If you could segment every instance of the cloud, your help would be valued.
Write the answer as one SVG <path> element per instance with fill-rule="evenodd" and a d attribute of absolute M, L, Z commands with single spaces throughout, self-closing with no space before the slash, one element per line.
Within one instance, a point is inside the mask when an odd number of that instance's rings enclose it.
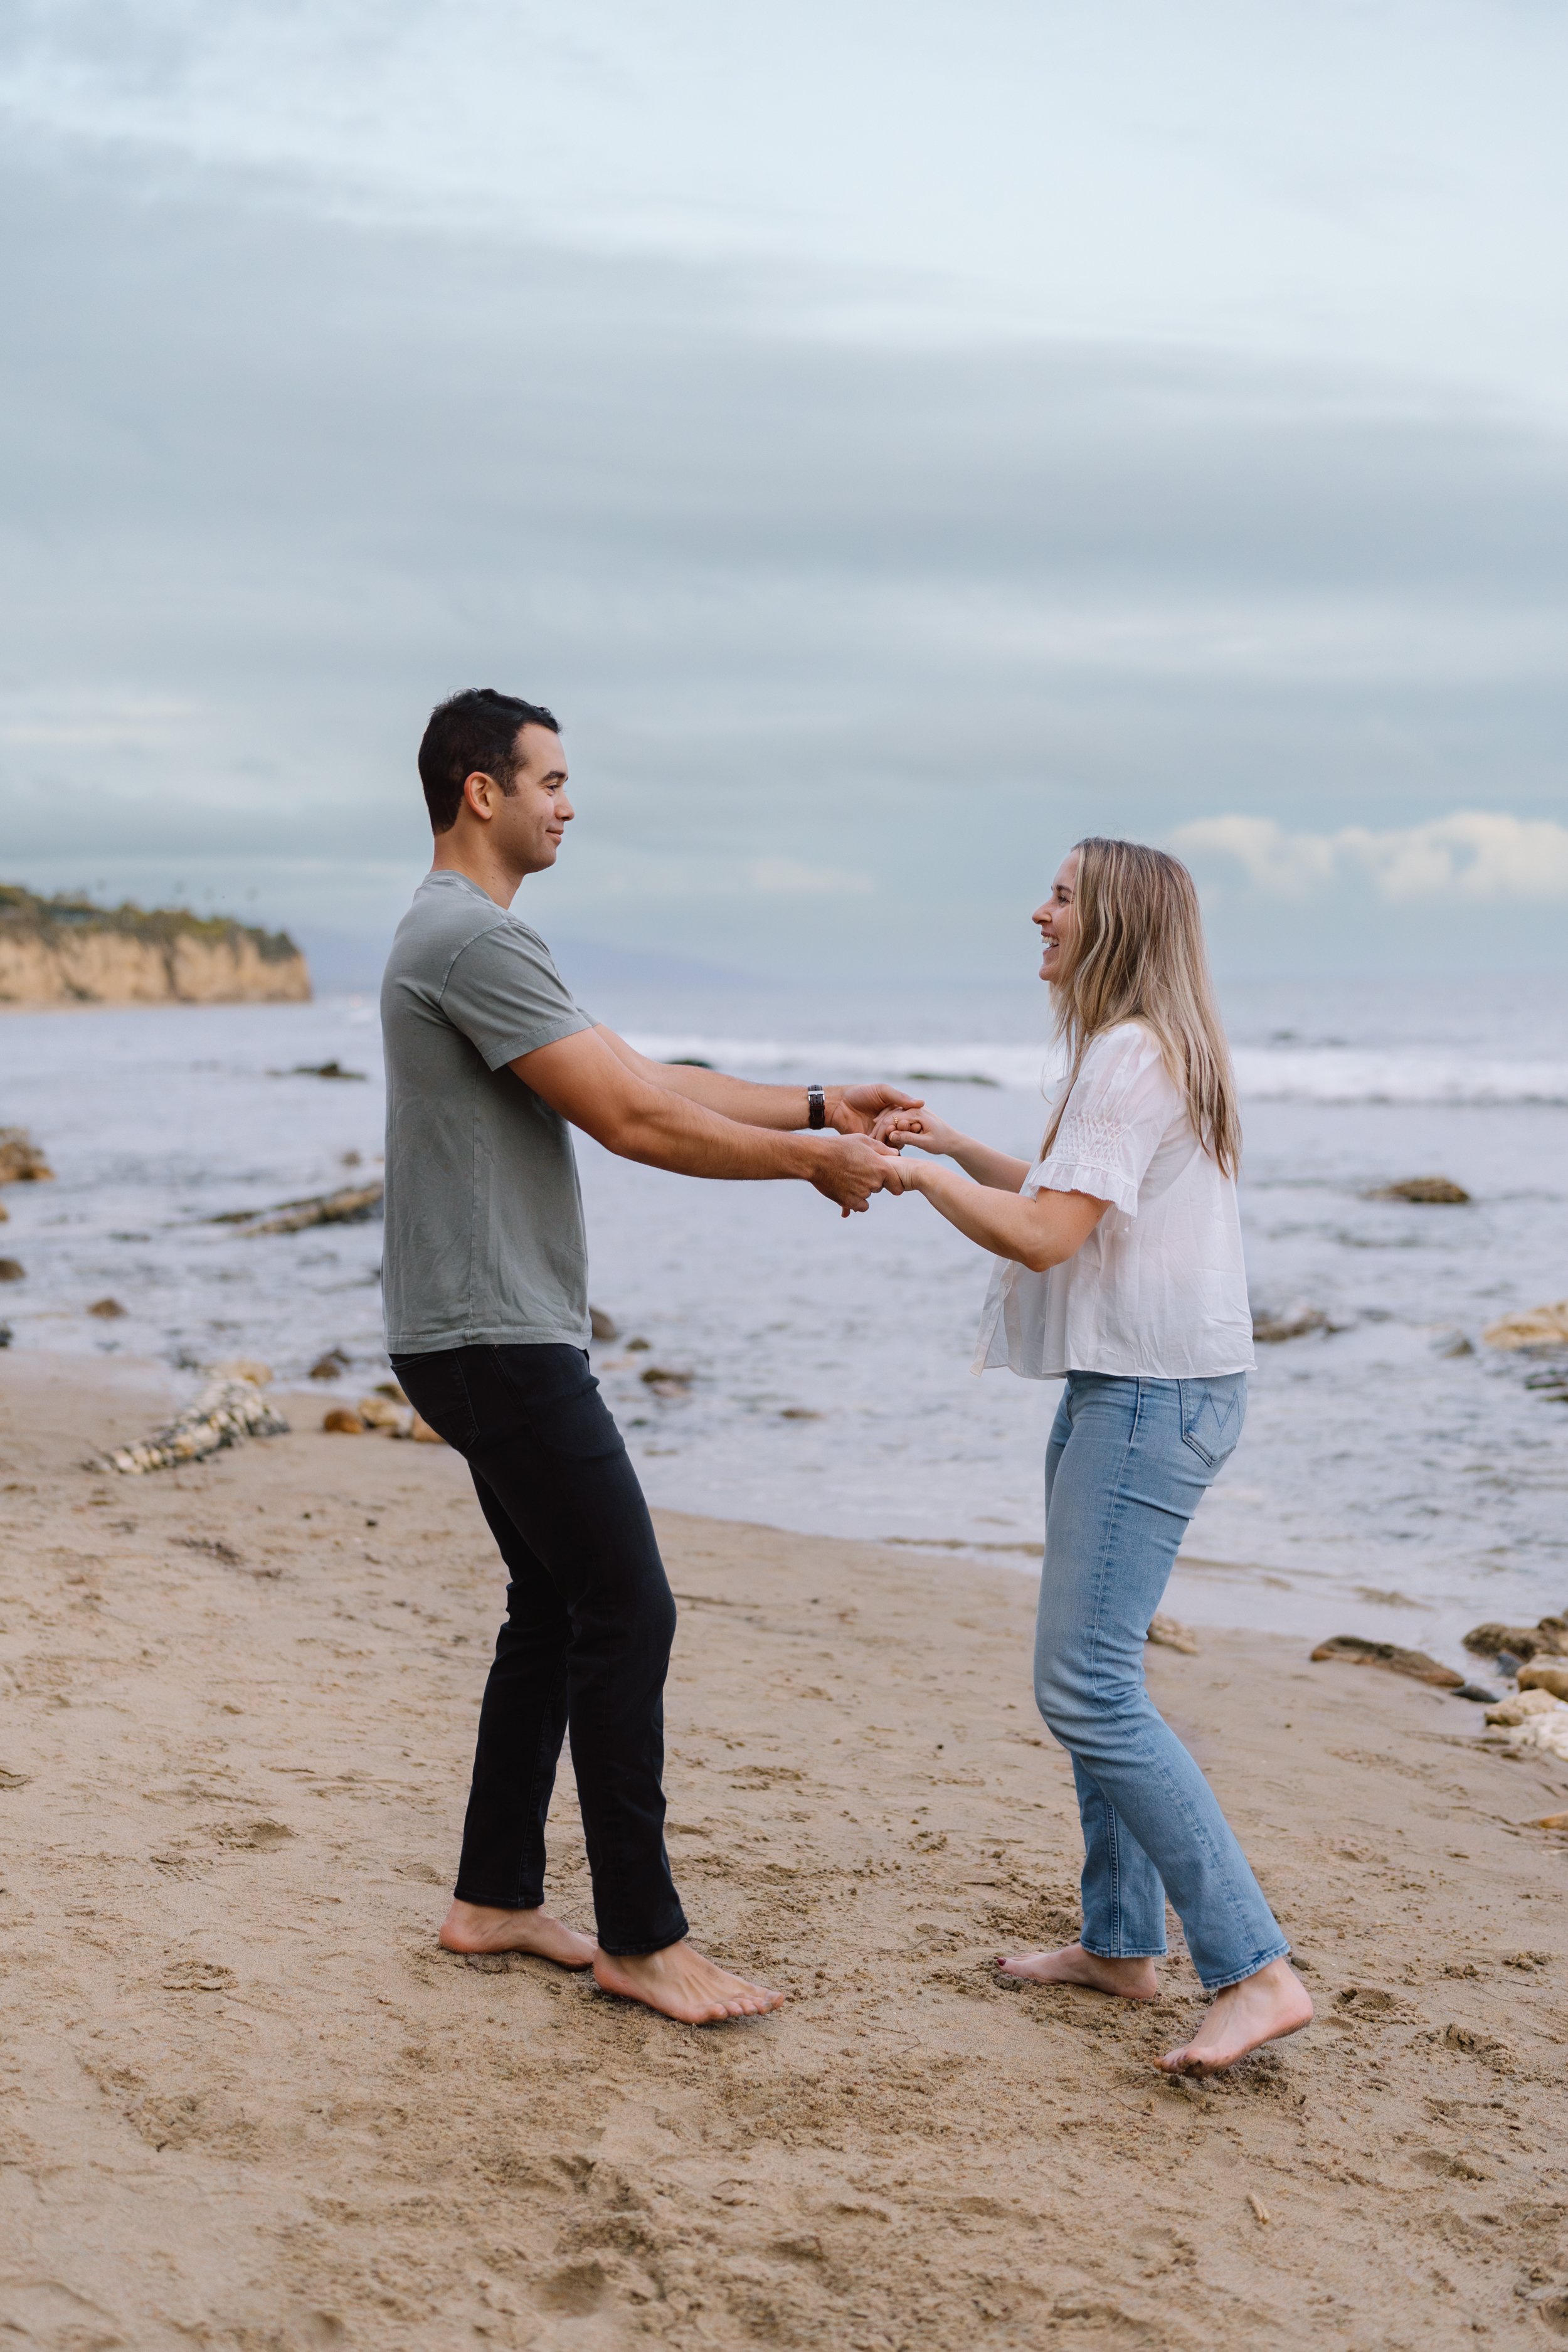
<path fill-rule="evenodd" d="M 538 894 L 542 925 L 766 971 L 1005 972 L 1065 844 L 1090 830 L 1158 838 L 1195 808 L 1247 812 L 1263 866 L 1294 872 L 1301 810 L 1326 838 L 1468 802 L 1477 774 L 1518 823 L 1561 816 L 1568 698 L 1568 467 L 1552 432 L 1491 406 L 1229 355 L 1068 337 L 910 347 L 807 333 L 766 268 L 564 249 L 538 236 L 314 215 L 256 174 L 54 143 L 33 133 L 0 154 L 0 200 L 26 229 L 0 241 L 0 304 L 11 328 L 0 379 L 0 558 L 11 686 L 0 693 L 0 806 L 7 878 L 164 895 L 183 880 L 286 924 L 390 929 L 429 853 L 412 751 L 431 703 L 457 685 L 487 682 L 536 695 L 563 714 L 579 814 L 568 856 Z M 1552 962 L 1564 952 L 1559 901 L 1513 896 L 1508 930 Z M 1300 953 L 1279 894 L 1235 890 L 1227 923 L 1266 908 L 1265 959 Z M 1480 850 L 1438 838 L 1439 855 L 1474 865 Z"/>
<path fill-rule="evenodd" d="M 1568 826 L 1551 819 L 1527 819 L 1501 812 L 1462 811 L 1421 824 L 1386 830 L 1351 825 L 1331 833 L 1291 832 L 1270 818 L 1235 814 L 1188 823 L 1170 836 L 1173 846 L 1194 860 L 1212 856 L 1239 866 L 1256 889 L 1296 900 L 1344 880 L 1368 880 L 1381 899 L 1393 903 L 1417 901 L 1458 892 L 1495 901 L 1568 902 Z"/>

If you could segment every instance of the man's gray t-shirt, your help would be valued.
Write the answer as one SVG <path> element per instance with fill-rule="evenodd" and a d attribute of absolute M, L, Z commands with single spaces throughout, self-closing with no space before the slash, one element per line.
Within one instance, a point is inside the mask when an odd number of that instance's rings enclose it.
<path fill-rule="evenodd" d="M 397 930 L 383 982 L 381 1009 L 387 1077 L 384 1301 L 389 1353 L 420 1354 L 471 1344 L 586 1344 L 590 1339 L 585 1240 L 576 1167 L 568 1123 L 506 1066 L 515 1058 L 595 1024 L 571 998 L 542 939 L 463 876 L 444 869 L 426 877 Z"/>

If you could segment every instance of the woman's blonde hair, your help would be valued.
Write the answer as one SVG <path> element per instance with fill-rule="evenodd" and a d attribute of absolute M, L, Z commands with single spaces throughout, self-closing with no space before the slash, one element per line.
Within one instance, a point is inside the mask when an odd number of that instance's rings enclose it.
<path fill-rule="evenodd" d="M 1074 892 L 1077 939 L 1067 971 L 1054 977 L 1057 1034 L 1071 1050 L 1070 1074 L 1041 1151 L 1048 1153 L 1091 1039 L 1120 1023 L 1138 1020 L 1154 1034 L 1172 1079 L 1185 1094 L 1193 1132 L 1226 1174 L 1235 1176 L 1239 1164 L 1241 1135 L 1230 1054 L 1214 997 L 1196 889 L 1187 867 L 1165 852 L 1128 841 L 1089 836 L 1076 844 L 1079 865 Z"/>

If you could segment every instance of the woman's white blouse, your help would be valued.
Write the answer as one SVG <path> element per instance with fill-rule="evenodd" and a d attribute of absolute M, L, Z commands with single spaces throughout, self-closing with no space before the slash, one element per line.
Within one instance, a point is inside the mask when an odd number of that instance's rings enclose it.
<path fill-rule="evenodd" d="M 1168 1074 L 1157 1041 L 1141 1024 L 1130 1021 L 1101 1034 L 1090 1043 L 1047 1157 L 1032 1167 L 1020 1190 L 1026 1198 L 1045 1190 L 1084 1192 L 1110 1203 L 1097 1227 L 1073 1257 L 1042 1274 L 998 1259 L 984 1306 L 973 1370 L 1005 1366 L 1026 1378 L 1052 1379 L 1074 1370 L 1169 1379 L 1215 1377 L 1250 1369 L 1255 1360 L 1235 1182 L 1201 1147 L 1189 1121 L 1184 1095 Z"/>

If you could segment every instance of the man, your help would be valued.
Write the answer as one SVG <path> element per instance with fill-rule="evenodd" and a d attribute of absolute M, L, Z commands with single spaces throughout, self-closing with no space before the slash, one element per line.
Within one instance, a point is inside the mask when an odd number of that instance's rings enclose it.
<path fill-rule="evenodd" d="M 435 836 L 434 864 L 397 931 L 382 991 L 387 1099 L 384 1291 L 389 1354 L 405 1391 L 427 1422 L 468 1460 L 479 1502 L 509 1571 L 508 1611 L 485 1691 L 458 1876 L 440 1941 L 458 1952 L 527 1951 L 595 1971 L 601 1987 L 689 2023 L 764 2012 L 783 1998 L 729 1972 L 692 1948 L 664 1848 L 662 1705 L 676 1612 L 639 1485 L 588 1365 L 587 1267 L 571 1124 L 622 1156 L 696 1177 L 805 1180 L 847 1214 L 865 1208 L 889 1161 L 868 1133 L 880 1111 L 913 1103 L 890 1087 L 774 1088 L 693 1067 L 653 1065 L 573 1003 L 540 937 L 508 912 L 522 880 L 552 866 L 573 812 L 558 723 L 546 709 L 486 689 L 458 693 L 432 714 L 418 764 Z M 568 1727 L 595 1896 L 597 1943 L 543 1911 L 544 1827 L 562 1738 Z"/>

